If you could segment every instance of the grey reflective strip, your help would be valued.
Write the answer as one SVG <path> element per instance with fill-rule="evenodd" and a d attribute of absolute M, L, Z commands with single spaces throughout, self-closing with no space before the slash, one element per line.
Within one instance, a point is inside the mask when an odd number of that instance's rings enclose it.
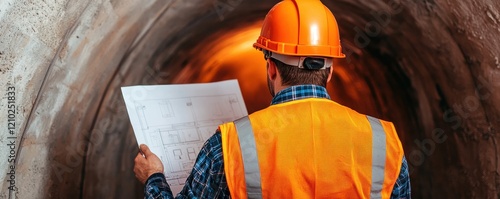
<path fill-rule="evenodd" d="M 260 174 L 260 170 L 258 162 L 256 144 L 252 127 L 249 120 L 248 116 L 244 117 L 235 121 L 234 121 L 236 128 L 240 145 L 243 162 L 243 167 L 244 167 L 247 195 L 249 199 L 253 199 L 262 198 L 261 178 Z"/>
<path fill-rule="evenodd" d="M 369 120 L 372 131 L 372 180 L 370 198 L 382 198 L 381 194 L 382 188 L 384 181 L 385 168 L 386 154 L 386 135 L 384 130 L 379 119 L 374 118 L 367 115 L 368 120 Z"/>

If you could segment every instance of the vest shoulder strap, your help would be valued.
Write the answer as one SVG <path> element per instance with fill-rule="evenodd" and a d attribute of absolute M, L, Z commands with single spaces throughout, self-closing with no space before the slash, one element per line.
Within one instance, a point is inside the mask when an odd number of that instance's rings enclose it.
<path fill-rule="evenodd" d="M 234 121 L 236 127 L 238 138 L 240 145 L 242 157 L 245 176 L 244 175 L 246 185 L 247 195 L 249 199 L 254 199 L 262 198 L 261 178 L 259 164 L 257 156 L 257 152 L 255 139 L 252 127 L 248 116 L 244 117 Z"/>

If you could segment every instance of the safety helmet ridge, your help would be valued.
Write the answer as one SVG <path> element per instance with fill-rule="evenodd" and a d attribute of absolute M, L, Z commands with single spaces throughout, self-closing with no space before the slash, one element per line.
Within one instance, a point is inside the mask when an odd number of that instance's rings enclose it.
<path fill-rule="evenodd" d="M 346 58 L 342 51 L 339 33 L 338 25 L 331 11 L 319 0 L 284 0 L 275 5 L 266 16 L 261 30 L 261 34 L 253 46 L 260 50 L 264 50 L 283 55 L 293 56 L 316 57 L 341 58 Z"/>

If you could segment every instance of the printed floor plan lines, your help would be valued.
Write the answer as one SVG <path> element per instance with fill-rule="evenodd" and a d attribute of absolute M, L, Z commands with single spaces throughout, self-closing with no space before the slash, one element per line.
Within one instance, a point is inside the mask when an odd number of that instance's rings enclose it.
<path fill-rule="evenodd" d="M 204 144 L 215 132 L 219 124 L 232 121 L 248 114 L 236 79 L 222 82 L 203 84 L 148 86 L 123 87 L 122 91 L 138 144 L 146 143 L 154 153 L 158 155 L 164 164 L 166 178 L 174 193 L 180 191 L 193 166 L 199 152 Z M 139 97 L 134 97 L 134 93 L 140 93 Z"/>

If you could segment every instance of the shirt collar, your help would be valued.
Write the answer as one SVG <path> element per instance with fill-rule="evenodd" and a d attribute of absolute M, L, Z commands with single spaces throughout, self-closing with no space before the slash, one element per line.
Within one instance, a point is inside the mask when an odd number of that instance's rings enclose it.
<path fill-rule="evenodd" d="M 330 97 L 327 92 L 326 88 L 321 86 L 310 84 L 306 85 L 298 85 L 289 87 L 278 92 L 272 100 L 271 105 L 273 105 L 287 102 L 301 99 L 310 98 L 323 98 L 330 99 Z"/>

